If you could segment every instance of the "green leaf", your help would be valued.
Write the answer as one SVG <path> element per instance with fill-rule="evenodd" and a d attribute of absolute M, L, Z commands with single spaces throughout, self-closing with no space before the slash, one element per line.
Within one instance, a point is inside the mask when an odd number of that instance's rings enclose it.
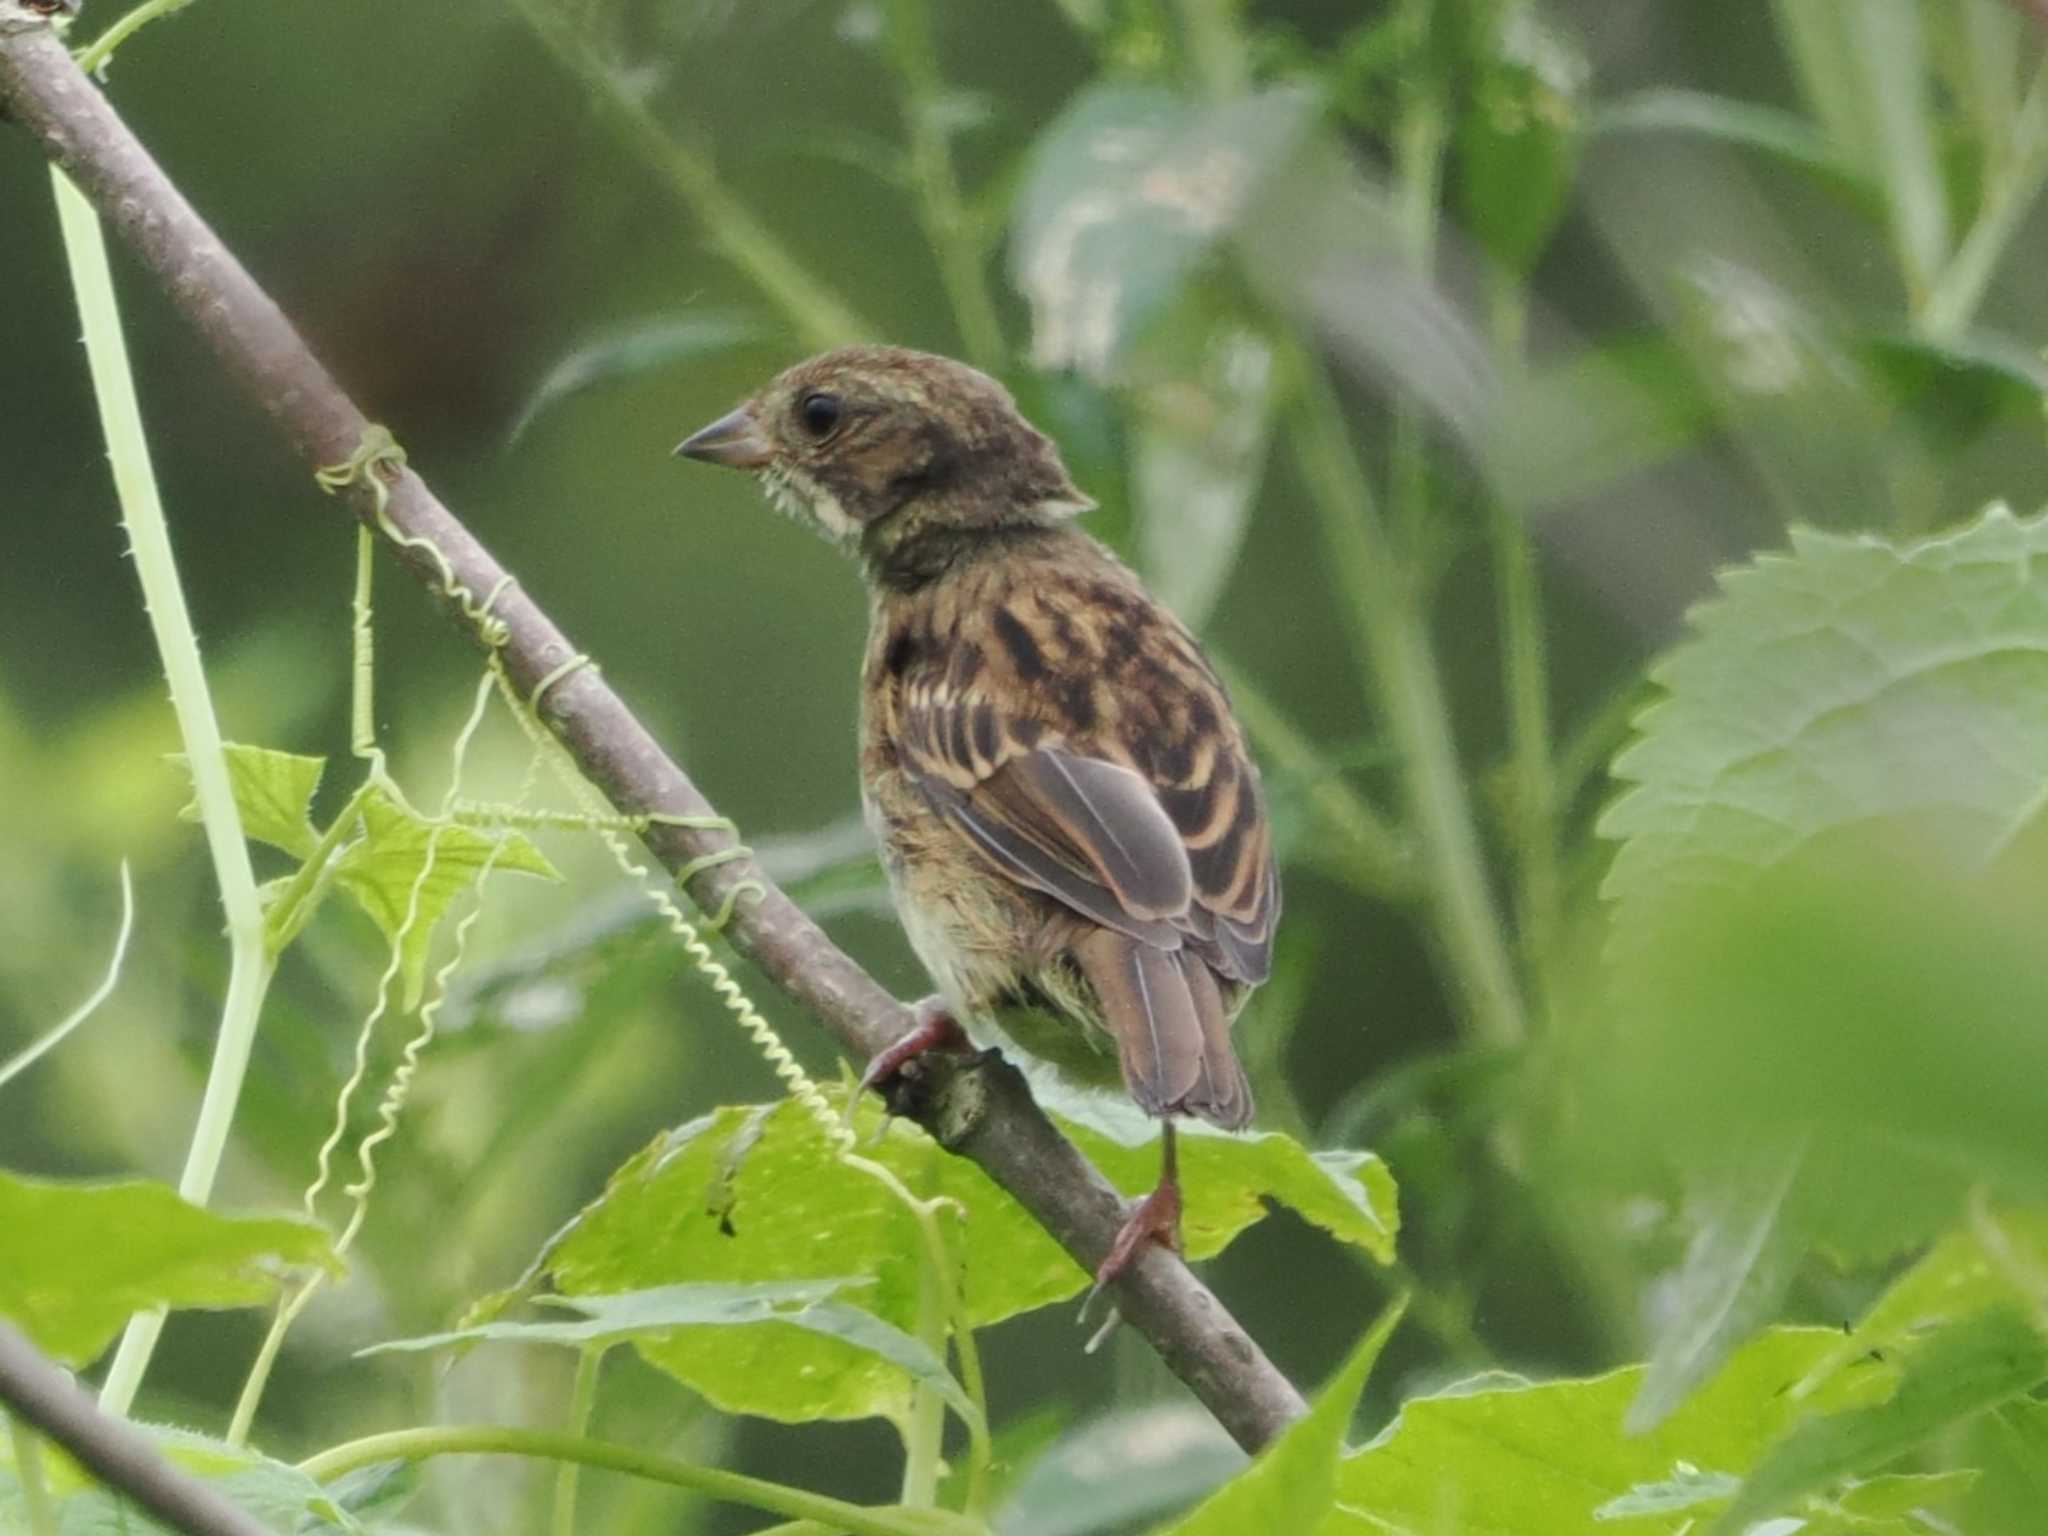
<path fill-rule="evenodd" d="M 2034 1019 L 2047 997 L 2034 957 L 2048 771 L 2048 579 L 2048 522 L 1993 510 L 1967 530 L 1908 547 L 1800 531 L 1792 548 L 1722 578 L 1723 596 L 1694 613 L 1694 635 L 1653 673 L 1667 698 L 1647 711 L 1614 773 L 1634 785 L 1600 823 L 1604 834 L 1625 839 L 1612 868 L 1611 1018 L 1587 1025 L 1587 1122 L 1624 1178 L 1633 1162 L 1709 1172 L 1711 1198 L 1727 1203 L 1726 1147 L 1804 1159 L 1769 1224 L 1729 1219 L 1715 1285 L 1693 1286 L 1659 1342 L 1659 1408 L 1727 1346 L 1811 1246 L 1874 1259 L 1948 1228 L 1970 1183 L 1990 1177 L 2048 1190 L 2048 1137 L 2022 1089 L 2048 1062 Z"/>
<path fill-rule="evenodd" d="M 1894 403 L 1911 409 L 1939 446 L 1954 452 L 2000 420 L 2032 422 L 2039 418 L 2048 389 L 2048 366 L 2036 351 L 1994 336 L 1964 336 L 1935 341 L 1905 334 L 1871 337 L 1858 346 L 1863 363 Z"/>
<path fill-rule="evenodd" d="M 1527 273 L 1546 248 L 1568 206 L 1581 136 L 1584 92 L 1590 68 L 1578 49 L 1551 29 L 1534 4 L 1513 2 L 1488 17 L 1470 101 L 1459 116 L 1457 133 L 1458 205 L 1462 225 L 1494 259 L 1511 273 Z"/>
<path fill-rule="evenodd" d="M 549 369 L 526 402 L 508 433 L 508 442 L 516 443 L 538 418 L 564 401 L 600 385 L 617 382 L 685 362 L 697 360 L 757 340 L 765 333 L 757 317 L 739 310 L 710 310 L 644 318 L 579 346 Z"/>
<path fill-rule="evenodd" d="M 1247 328 L 1228 328 L 1219 334 L 1204 332 L 1203 359 L 1192 371 L 1140 391 L 1133 437 L 1132 492 L 1138 516 L 1139 565 L 1156 595 L 1190 627 L 1202 627 L 1236 564 L 1265 467 L 1275 405 L 1274 360 L 1270 343 Z"/>
<path fill-rule="evenodd" d="M 1583 351 L 1565 361 L 1509 378 L 1507 400 L 1493 421 L 1488 453 L 1491 482 L 1515 505 L 1531 509 L 1580 500 L 1619 479 L 1645 471 L 1700 440 L 1715 426 L 1715 405 L 1685 353 L 1666 336 L 1630 338 Z"/>
<path fill-rule="evenodd" d="M 336 881 L 352 895 L 390 941 L 400 946 L 405 1008 L 416 1008 L 424 988 L 426 963 L 438 923 L 451 905 L 476 885 L 485 872 L 517 872 L 558 880 L 556 869 L 526 836 L 511 830 L 484 831 L 454 823 L 429 820 L 379 790 L 371 790 L 362 807 L 364 833 L 343 855 L 336 869 Z"/>
<path fill-rule="evenodd" d="M 1630 1435 L 1622 1423 L 1645 1375 L 1640 1366 L 1588 1379 L 1532 1384 L 1488 1378 L 1446 1394 L 1408 1401 L 1387 1431 L 1340 1464 L 1336 1512 L 1317 1528 L 1320 1536 L 1463 1536 L 1497 1532 L 1523 1536 L 1579 1536 L 1603 1518 L 1630 1536 L 1674 1536 L 1699 1529 L 1687 1510 L 1717 1491 L 1721 1497 L 1801 1415 L 1849 1406 L 1881 1395 L 1895 1378 L 1891 1367 L 1876 1364 L 1830 1384 L 1813 1400 L 1797 1404 L 1786 1391 L 1834 1341 L 1825 1330 L 1782 1329 L 1762 1336 L 1737 1353 L 1709 1384 L 1649 1434 Z"/>
<path fill-rule="evenodd" d="M 1206 1411 L 1190 1403 L 1165 1403 L 1112 1413 L 1076 1427 L 1032 1465 L 1003 1504 L 995 1523 L 1002 1536 L 1099 1536 L 1124 1531 L 1140 1520 L 1161 1518 L 1189 1506 L 1246 1465 L 1246 1458 Z"/>
<path fill-rule="evenodd" d="M 1406 1300 L 1389 1306 L 1324 1391 L 1308 1415 L 1288 1429 L 1243 1472 L 1222 1487 L 1190 1515 L 1161 1530 L 1158 1536 L 1240 1536 L 1255 1531 L 1310 1533 L 1331 1514 L 1337 1491 L 1337 1466 L 1358 1400 L 1387 1340 L 1401 1322 Z"/>
<path fill-rule="evenodd" d="M 1707 1378 L 1743 1340 L 1775 1316 L 1804 1256 L 1796 1228 L 1784 1219 L 1785 1203 L 1803 1164 L 1803 1148 L 1767 1148 L 1715 1181 L 1704 1202 L 1689 1205 L 1696 1231 L 1669 1300 L 1669 1322 L 1660 1330 L 1641 1392 L 1628 1413 L 1627 1428 L 1636 1434 L 1651 1428 L 1675 1410 L 1686 1394 Z"/>
<path fill-rule="evenodd" d="M 364 1355 L 393 1351 L 439 1350 L 484 1341 L 583 1346 L 632 1342 L 683 1350 L 704 1347 L 704 1339 L 689 1330 L 743 1327 L 796 1328 L 831 1338 L 878 1356 L 920 1382 L 932 1384 L 963 1414 L 973 1414 L 972 1402 L 926 1344 L 869 1313 L 835 1299 L 841 1291 L 867 1283 L 859 1280 L 828 1280 L 739 1284 L 679 1284 L 613 1295 L 540 1296 L 534 1300 L 583 1314 L 581 1322 L 490 1322 L 433 1335 L 378 1344 L 357 1352 Z M 770 1343 L 780 1343 L 785 1336 L 776 1333 Z"/>
<path fill-rule="evenodd" d="M 1803 1396 L 1837 1372 L 1870 1355 L 1898 1349 L 1915 1336 L 1997 1307 L 2036 1304 L 2033 1278 L 2048 1272 L 2048 1211 L 1975 1209 L 1966 1227 L 1945 1235 L 1917 1262 L 1893 1282 L 1831 1351 L 1818 1361 L 1796 1390 Z"/>
<path fill-rule="evenodd" d="M 1748 1525 L 1837 1480 L 1883 1466 L 1975 1415 L 2020 1396 L 2048 1377 L 2048 1341 L 2017 1312 L 2000 1308 L 1943 1329 L 1915 1352 L 1894 1395 L 1885 1402 L 1817 1419 L 1798 1428 L 1757 1467 L 1713 1530 L 1720 1536 L 1738 1536 Z"/>
<path fill-rule="evenodd" d="M 907 1334 L 916 1331 L 921 1247 L 913 1216 L 880 1182 L 842 1163 L 803 1107 L 788 1103 L 722 1109 L 663 1136 L 616 1172 L 604 1193 L 560 1236 L 538 1265 L 564 1297 L 603 1295 L 688 1283 L 754 1284 L 856 1277 L 868 1283 L 837 1298 Z M 1378 1160 L 1359 1152 L 1314 1157 L 1285 1138 L 1183 1134 L 1184 1239 L 1192 1257 L 1212 1255 L 1265 1214 L 1267 1198 L 1283 1200 L 1339 1238 L 1389 1257 L 1396 1223 L 1391 1180 Z M 942 1216 L 960 1271 L 965 1308 L 978 1328 L 1079 1294 L 1089 1279 L 1036 1223 L 973 1164 L 946 1153 L 915 1127 L 895 1121 L 882 1133 L 880 1111 L 870 1098 L 855 1117 L 865 1155 L 880 1162 L 920 1196 L 951 1201 L 961 1217 Z M 641 1355 L 723 1408 L 792 1421 L 901 1414 L 908 1406 L 912 1375 L 871 1348 L 813 1331 L 728 1328 L 701 1331 L 688 1342 L 635 1340 Z M 1114 1118 L 1112 1131 L 1072 1124 L 1068 1130 L 1118 1187 L 1137 1194 L 1157 1180 L 1157 1147 L 1125 1141 L 1129 1122 Z"/>
<path fill-rule="evenodd" d="M 1291 88 L 1269 90 L 1216 106 L 1202 106 L 1163 88 L 1100 83 L 1085 89 L 1040 138 L 1017 201 L 1010 263 L 1032 309 L 1034 362 L 1043 369 L 1076 369 L 1097 378 L 1112 375 L 1127 345 L 1170 303 L 1184 282 L 1244 213 L 1265 176 L 1293 151 L 1317 119 L 1317 101 L 1307 92 Z"/>
<path fill-rule="evenodd" d="M 1971 1490 L 1958 1528 L 1975 1536 L 2035 1536 L 2041 1511 L 2048 1508 L 2048 1402 L 2032 1399 L 2012 1401 L 1979 1418 L 1964 1437 L 1959 1459 L 1981 1471 Z"/>
<path fill-rule="evenodd" d="M 303 1265 L 340 1269 L 324 1231 L 297 1219 L 226 1217 L 189 1204 L 167 1186 L 149 1182 L 59 1183 L 0 1172 L 0 1314 L 19 1326 L 46 1354 L 78 1368 L 98 1357 L 133 1312 L 156 1307 L 233 1307 L 264 1303 L 277 1294 L 279 1267 Z"/>
<path fill-rule="evenodd" d="M 230 742 L 224 743 L 232 791 L 246 835 L 304 859 L 313 852 L 319 836 L 310 819 L 310 808 L 325 769 L 326 759 Z M 202 818 L 196 800 L 181 808 L 180 818 L 196 823 Z"/>
<path fill-rule="evenodd" d="M 335 1502 L 334 1494 L 297 1469 L 248 1450 L 180 1429 L 137 1425 L 172 1466 L 204 1482 L 267 1528 L 284 1536 L 316 1536 L 330 1532 L 359 1533 L 363 1528 Z M 105 1490 L 66 1457 L 46 1454 L 43 1459 L 45 1482 L 58 1506 L 62 1536 L 182 1536 L 180 1531 L 143 1515 L 132 1503 Z M 28 1528 L 21 1512 L 20 1487 L 9 1438 L 0 1437 L 0 1532 L 25 1532 Z"/>
<path fill-rule="evenodd" d="M 1882 193 L 1852 167 L 1806 119 L 1782 110 L 1702 92 L 1662 88 L 1643 91 L 1607 105 L 1598 112 L 1591 125 L 1593 133 L 1677 132 L 1694 134 L 1759 153 L 1830 184 L 1873 214 L 1883 211 Z"/>

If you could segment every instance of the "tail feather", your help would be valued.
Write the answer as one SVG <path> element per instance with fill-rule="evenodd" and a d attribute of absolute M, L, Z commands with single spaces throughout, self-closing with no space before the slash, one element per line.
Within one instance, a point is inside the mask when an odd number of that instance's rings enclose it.
<path fill-rule="evenodd" d="M 1190 1113 L 1227 1129 L 1238 1129 L 1251 1118 L 1251 1095 L 1230 1043 L 1228 1018 L 1214 975 L 1200 958 L 1186 950 L 1168 950 L 1111 930 L 1097 930 L 1075 947 L 1075 956 L 1097 997 L 1103 1021 L 1117 1040 L 1126 1089 L 1141 1108 L 1154 1115 Z"/>

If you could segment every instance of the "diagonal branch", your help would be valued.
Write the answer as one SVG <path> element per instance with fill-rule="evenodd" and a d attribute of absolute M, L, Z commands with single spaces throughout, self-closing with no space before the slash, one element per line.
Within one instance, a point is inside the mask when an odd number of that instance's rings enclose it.
<path fill-rule="evenodd" d="M 17 0 L 0 0 L 0 106 L 22 122 L 95 205 L 245 390 L 262 406 L 311 468 L 343 463 L 359 450 L 370 424 L 303 342 L 281 311 L 185 200 L 48 28 L 28 21 Z M 1092 1270 L 1108 1252 L 1124 1214 L 1120 1197 L 1036 1107 L 1020 1075 L 1006 1065 L 940 1061 L 928 1072 L 912 1113 L 942 1144 L 977 1163 L 1032 1214 L 1084 1268 Z M 1142 1257 L 1115 1289 L 1118 1308 L 1241 1445 L 1257 1450 L 1305 1410 L 1302 1399 L 1217 1299 L 1173 1256 L 1157 1248 Z M 757 882 L 766 895 L 737 904 L 726 935 L 779 987 L 850 1051 L 870 1057 L 908 1028 L 908 1011 L 843 952 L 748 859 L 704 868 L 690 884 L 694 899 L 714 911 L 741 882 Z M 407 543 L 395 552 L 433 591 L 444 592 L 448 576 L 474 594 L 498 594 L 491 611 L 506 626 L 501 658 L 516 685 L 529 692 L 579 654 L 564 634 L 413 471 L 392 478 L 386 516 Z M 620 813 L 701 818 L 715 815 L 711 805 L 592 667 L 579 667 L 546 691 L 542 717 Z M 670 870 L 734 844 L 728 834 L 657 824 L 644 837 L 649 850 Z M 354 505 L 367 517 L 374 502 L 361 486 Z"/>
<path fill-rule="evenodd" d="M 12 1327 L 0 1321 L 0 1406 L 65 1450 L 104 1483 L 177 1530 L 196 1536 L 269 1536 L 270 1528 L 227 1500 L 211 1486 L 172 1466 L 139 1430 L 102 1412 L 94 1401 Z"/>

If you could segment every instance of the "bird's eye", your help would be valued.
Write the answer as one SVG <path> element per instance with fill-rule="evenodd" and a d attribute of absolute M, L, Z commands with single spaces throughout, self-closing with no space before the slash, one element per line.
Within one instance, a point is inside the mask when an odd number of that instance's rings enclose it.
<path fill-rule="evenodd" d="M 840 422 L 842 415 L 842 402 L 838 396 L 821 392 L 814 392 L 804 397 L 799 405 L 799 416 L 805 430 L 813 437 L 821 440 L 830 435 Z"/>

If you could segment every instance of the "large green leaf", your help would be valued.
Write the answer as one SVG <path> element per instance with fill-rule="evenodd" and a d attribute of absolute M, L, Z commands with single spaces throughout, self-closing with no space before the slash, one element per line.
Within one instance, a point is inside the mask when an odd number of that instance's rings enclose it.
<path fill-rule="evenodd" d="M 2048 1378 L 2048 1342 L 2026 1318 L 2008 1309 L 1995 1309 L 1941 1330 L 1912 1355 L 1896 1393 L 1885 1401 L 1812 1420 L 1784 1439 L 1746 1480 L 1741 1491 L 1713 1529 L 1714 1536 L 1737 1536 L 1755 1521 L 1786 1509 L 1798 1497 L 1821 1490 L 1840 1479 L 1884 1466 L 1978 1414 L 2021 1396 Z"/>
<path fill-rule="evenodd" d="M 1001 1536 L 1103 1536 L 1128 1530 L 1140 1520 L 1159 1518 L 1188 1507 L 1246 1465 L 1246 1458 L 1208 1412 L 1192 1402 L 1162 1402 L 1143 1408 L 1121 1410 L 1076 1426 L 1029 1466 L 1004 1501 L 993 1523 Z"/>
<path fill-rule="evenodd" d="M 582 1315 L 577 1322 L 490 1322 L 433 1335 L 384 1343 L 358 1352 L 440 1350 L 483 1341 L 543 1344 L 581 1348 L 632 1341 L 686 1350 L 703 1346 L 704 1339 L 693 1330 L 741 1327 L 795 1328 L 841 1341 L 895 1365 L 920 1382 L 932 1383 L 963 1415 L 973 1412 L 971 1401 L 926 1344 L 869 1313 L 835 1298 L 854 1281 L 823 1280 L 740 1284 L 680 1284 L 614 1295 L 544 1296 L 535 1299 Z"/>
<path fill-rule="evenodd" d="M 330 1493 L 301 1471 L 252 1451 L 178 1429 L 140 1426 L 160 1454 L 177 1469 L 210 1485 L 214 1490 L 280 1536 L 317 1536 L 321 1533 L 362 1531 Z M 43 1479 L 56 1507 L 62 1536 L 181 1536 L 179 1531 L 144 1515 L 133 1503 L 105 1490 L 65 1457 L 47 1453 L 42 1458 Z M 9 1438 L 0 1436 L 0 1533 L 27 1532 L 19 1479 Z"/>
<path fill-rule="evenodd" d="M 1397 1303 L 1374 1325 L 1307 1414 L 1260 1455 L 1249 1468 L 1221 1488 L 1189 1515 L 1162 1529 L 1158 1536 L 1236 1536 L 1255 1531 L 1310 1533 L 1331 1514 L 1337 1490 L 1337 1465 L 1358 1400 L 1388 1338 L 1399 1324 L 1406 1303 Z"/>
<path fill-rule="evenodd" d="M 1633 785 L 1600 822 L 1603 835 L 1623 841 L 1605 886 L 1623 944 L 1647 935 L 1672 896 L 1741 880 L 1834 829 L 1901 816 L 1936 817 L 1957 867 L 1982 867 L 2037 819 L 2048 782 L 2048 581 L 2038 573 L 2048 550 L 2048 518 L 2018 519 L 1996 506 L 1968 529 L 1901 549 L 1876 538 L 1794 532 L 1790 555 L 1768 555 L 1721 578 L 1722 595 L 1692 614 L 1693 637 L 1652 673 L 1668 697 L 1639 718 L 1640 737 L 1613 764 L 1616 777 Z"/>
<path fill-rule="evenodd" d="M 907 1333 L 916 1331 L 921 1248 L 913 1216 L 879 1181 L 843 1163 L 800 1104 L 723 1108 L 661 1137 L 615 1173 L 605 1193 L 557 1238 L 540 1265 L 564 1297 L 604 1295 L 686 1283 L 750 1284 L 855 1277 L 868 1282 L 838 1298 Z M 1191 1258 L 1210 1256 L 1265 1214 L 1267 1198 L 1284 1201 L 1343 1240 L 1389 1258 L 1396 1220 L 1391 1181 L 1380 1162 L 1363 1153 L 1313 1155 L 1282 1136 L 1183 1135 L 1184 1237 Z M 916 1193 L 952 1202 L 946 1222 L 970 1319 L 979 1327 L 1076 1295 L 1089 1279 L 1035 1222 L 975 1166 L 945 1152 L 915 1127 L 895 1121 L 882 1131 L 880 1111 L 870 1099 L 856 1117 L 865 1155 L 883 1164 Z M 843 1339 L 782 1329 L 728 1329 L 694 1334 L 687 1343 L 637 1340 L 643 1356 L 725 1408 L 790 1420 L 899 1414 L 907 1407 L 911 1378 L 899 1365 Z M 1068 1131 L 1114 1182 L 1132 1194 L 1149 1188 L 1157 1176 L 1157 1149 L 1137 1140 L 1132 1122 L 1108 1113 L 1096 1124 L 1068 1123 Z"/>
<path fill-rule="evenodd" d="M 1380 1438 L 1342 1462 L 1335 1513 L 1317 1529 L 1327 1536 L 1575 1536 L 1611 1525 L 1619 1536 L 1674 1536 L 1697 1529 L 1695 1511 L 1704 1500 L 1726 1498 L 1772 1444 L 1804 1415 L 1881 1399 L 1897 1376 L 1892 1366 L 1875 1363 L 1835 1380 L 1802 1404 L 1788 1391 L 1833 1342 L 1828 1331 L 1784 1329 L 1765 1335 L 1738 1352 L 1714 1380 L 1650 1434 L 1630 1435 L 1623 1420 L 1644 1374 L 1639 1366 L 1595 1378 L 1536 1384 L 1490 1377 L 1443 1395 L 1409 1401 Z"/>
<path fill-rule="evenodd" d="M 1291 88 L 1266 91 L 1219 105 L 1204 105 L 1158 87 L 1100 83 L 1085 90 L 1041 137 L 1017 202 L 1011 259 L 1018 285 L 1032 304 L 1034 360 L 1043 368 L 1072 368 L 1100 377 L 1112 372 L 1126 347 L 1170 301 L 1219 240 L 1227 236 L 1271 169 L 1296 148 L 1317 119 L 1317 104 L 1309 93 Z"/>
<path fill-rule="evenodd" d="M 263 1303 L 276 1294 L 281 1266 L 338 1266 L 323 1231 L 295 1219 L 225 1217 L 190 1204 L 166 1186 L 148 1182 L 86 1184 L 43 1181 L 0 1172 L 0 1314 L 19 1326 L 43 1351 L 72 1366 L 83 1366 L 99 1355 L 132 1313 L 158 1306 L 233 1307 Z"/>
<path fill-rule="evenodd" d="M 1614 905 L 1607 1018 L 1586 1020 L 1587 1120 L 1619 1174 L 1656 1162 L 1691 1173 L 1706 1207 L 1718 1208 L 1660 1341 L 1647 1420 L 1707 1371 L 1769 1304 L 1811 1246 L 1874 1259 L 1949 1229 L 1970 1186 L 1990 1178 L 2035 1194 L 2048 1189 L 2048 1135 L 2031 1088 L 2048 1069 L 2048 1043 L 2037 1028 L 2048 990 L 2037 962 L 2048 778 L 2048 522 L 1994 509 L 1966 530 L 1901 549 L 1874 538 L 1795 533 L 1792 548 L 1723 577 L 1721 597 L 1696 612 L 1693 635 L 1654 674 L 1667 696 L 1639 719 L 1640 736 L 1614 767 L 1633 786 L 1601 824 L 1623 841 L 1605 888 Z M 1796 1165 L 1796 1176 L 1773 1191 L 1770 1168 Z M 1727 1148 L 1742 1147 L 1749 1172 L 1733 1167 Z"/>
<path fill-rule="evenodd" d="M 557 870 L 524 834 L 509 830 L 486 831 L 424 817 L 379 790 L 372 790 L 362 806 L 363 836 L 350 846 L 337 867 L 336 878 L 400 952 L 404 1007 L 416 1007 L 423 991 L 427 959 L 439 921 L 452 904 L 479 883 L 485 872 L 517 872 L 559 880 Z"/>

